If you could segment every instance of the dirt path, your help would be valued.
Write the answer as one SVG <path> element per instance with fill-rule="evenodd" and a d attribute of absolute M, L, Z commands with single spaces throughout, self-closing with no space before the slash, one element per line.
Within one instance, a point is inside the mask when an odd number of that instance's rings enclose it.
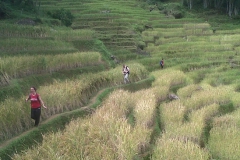
<path fill-rule="evenodd" d="M 61 116 L 69 113 L 72 112 L 79 110 L 93 110 L 93 109 L 89 107 L 94 104 L 96 101 L 97 97 L 101 94 L 102 94 L 105 89 L 103 89 L 99 91 L 95 96 L 91 98 L 90 102 L 85 106 L 78 109 L 72 110 L 74 111 L 65 112 L 57 114 L 54 115 L 50 117 L 41 123 L 40 125 L 46 124 L 47 123 L 53 119 L 59 116 Z M 32 128 L 24 132 L 19 135 L 16 136 L 12 138 L 7 140 L 0 144 L 0 149 L 4 148 L 5 147 L 17 139 L 26 135 L 32 131 L 38 129 L 35 127 L 33 128 Z"/>

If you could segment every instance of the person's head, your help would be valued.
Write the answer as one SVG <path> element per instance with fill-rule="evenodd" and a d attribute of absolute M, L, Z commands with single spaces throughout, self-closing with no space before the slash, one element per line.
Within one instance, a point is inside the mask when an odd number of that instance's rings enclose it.
<path fill-rule="evenodd" d="M 36 89 L 37 90 L 35 87 L 31 87 L 30 89 L 31 93 L 36 93 Z"/>
<path fill-rule="evenodd" d="M 123 64 L 123 68 L 127 67 L 125 66 L 127 65 Z"/>

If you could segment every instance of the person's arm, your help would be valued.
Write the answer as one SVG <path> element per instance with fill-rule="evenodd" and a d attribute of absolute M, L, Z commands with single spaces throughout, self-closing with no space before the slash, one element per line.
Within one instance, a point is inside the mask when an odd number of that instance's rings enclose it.
<path fill-rule="evenodd" d="M 25 100 L 27 102 L 30 98 L 30 94 Z"/>
<path fill-rule="evenodd" d="M 44 108 L 48 108 L 44 105 L 44 103 L 41 98 L 42 97 L 38 96 L 39 100 Z"/>

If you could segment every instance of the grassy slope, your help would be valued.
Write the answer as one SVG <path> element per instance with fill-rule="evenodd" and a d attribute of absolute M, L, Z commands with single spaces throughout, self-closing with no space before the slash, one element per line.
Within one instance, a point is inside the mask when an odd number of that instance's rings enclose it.
<path fill-rule="evenodd" d="M 106 1 L 98 2 L 88 1 L 74 4 L 74 6 L 68 2 L 56 2 L 52 3 L 42 1 L 42 7 L 54 9 L 53 4 L 57 8 L 64 6 L 74 11 L 77 17 L 72 29 L 92 28 L 97 31 L 96 37 L 104 41 L 107 46 L 112 46 L 115 50 L 111 52 L 118 56 L 123 61 L 132 59 L 145 65 L 151 71 L 158 70 L 158 63 L 162 56 L 165 60 L 165 67 L 184 71 L 186 76 L 188 76 L 194 83 L 204 85 L 209 84 L 214 87 L 218 86 L 227 85 L 233 87 L 233 90 L 239 91 L 239 73 L 238 69 L 239 65 L 238 49 L 239 43 L 236 37 L 240 31 L 236 30 L 231 31 L 227 30 L 217 30 L 215 34 L 211 31 L 211 26 L 204 21 L 198 20 L 192 18 L 176 20 L 170 17 L 165 17 L 156 10 L 149 12 L 147 8 L 141 8 L 136 1 Z M 147 41 L 145 50 L 150 53 L 151 57 L 144 58 L 130 52 L 135 52 L 136 44 L 140 41 Z M 135 31 L 133 27 L 143 29 L 145 24 L 153 26 L 153 30 L 149 29 L 144 31 L 140 34 Z M 213 146 L 213 157 L 222 157 Z M 212 131 L 213 139 L 217 131 L 217 129 Z M 120 46 L 122 51 L 117 51 L 115 48 Z M 235 103 L 234 108 L 238 108 L 238 103 Z M 215 145 L 214 141 L 211 141 L 211 146 Z M 206 135 L 211 136 L 208 131 Z M 110 11 L 109 13 L 104 11 Z M 130 61 L 126 63 L 132 63 Z M 214 124 L 217 126 L 220 124 Z"/>

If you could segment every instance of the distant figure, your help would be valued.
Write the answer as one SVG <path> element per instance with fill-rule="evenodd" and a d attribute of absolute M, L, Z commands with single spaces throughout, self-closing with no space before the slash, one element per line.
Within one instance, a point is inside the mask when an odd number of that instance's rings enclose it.
<path fill-rule="evenodd" d="M 35 87 L 31 87 L 30 89 L 30 93 L 27 99 L 26 98 L 26 103 L 29 99 L 31 102 L 31 118 L 35 120 L 35 125 L 33 126 L 38 126 L 40 120 L 41 110 L 41 103 L 43 107 L 46 108 L 47 108 L 44 104 L 44 103 L 41 98 L 39 94 L 36 93 L 36 89 Z"/>
<path fill-rule="evenodd" d="M 128 66 L 124 65 L 123 66 L 122 72 L 124 75 L 124 82 L 125 84 L 130 82 L 128 78 L 129 74 L 130 74 L 130 70 Z"/>
<path fill-rule="evenodd" d="M 164 65 L 164 61 L 163 59 L 160 61 L 160 65 L 163 70 Z"/>

